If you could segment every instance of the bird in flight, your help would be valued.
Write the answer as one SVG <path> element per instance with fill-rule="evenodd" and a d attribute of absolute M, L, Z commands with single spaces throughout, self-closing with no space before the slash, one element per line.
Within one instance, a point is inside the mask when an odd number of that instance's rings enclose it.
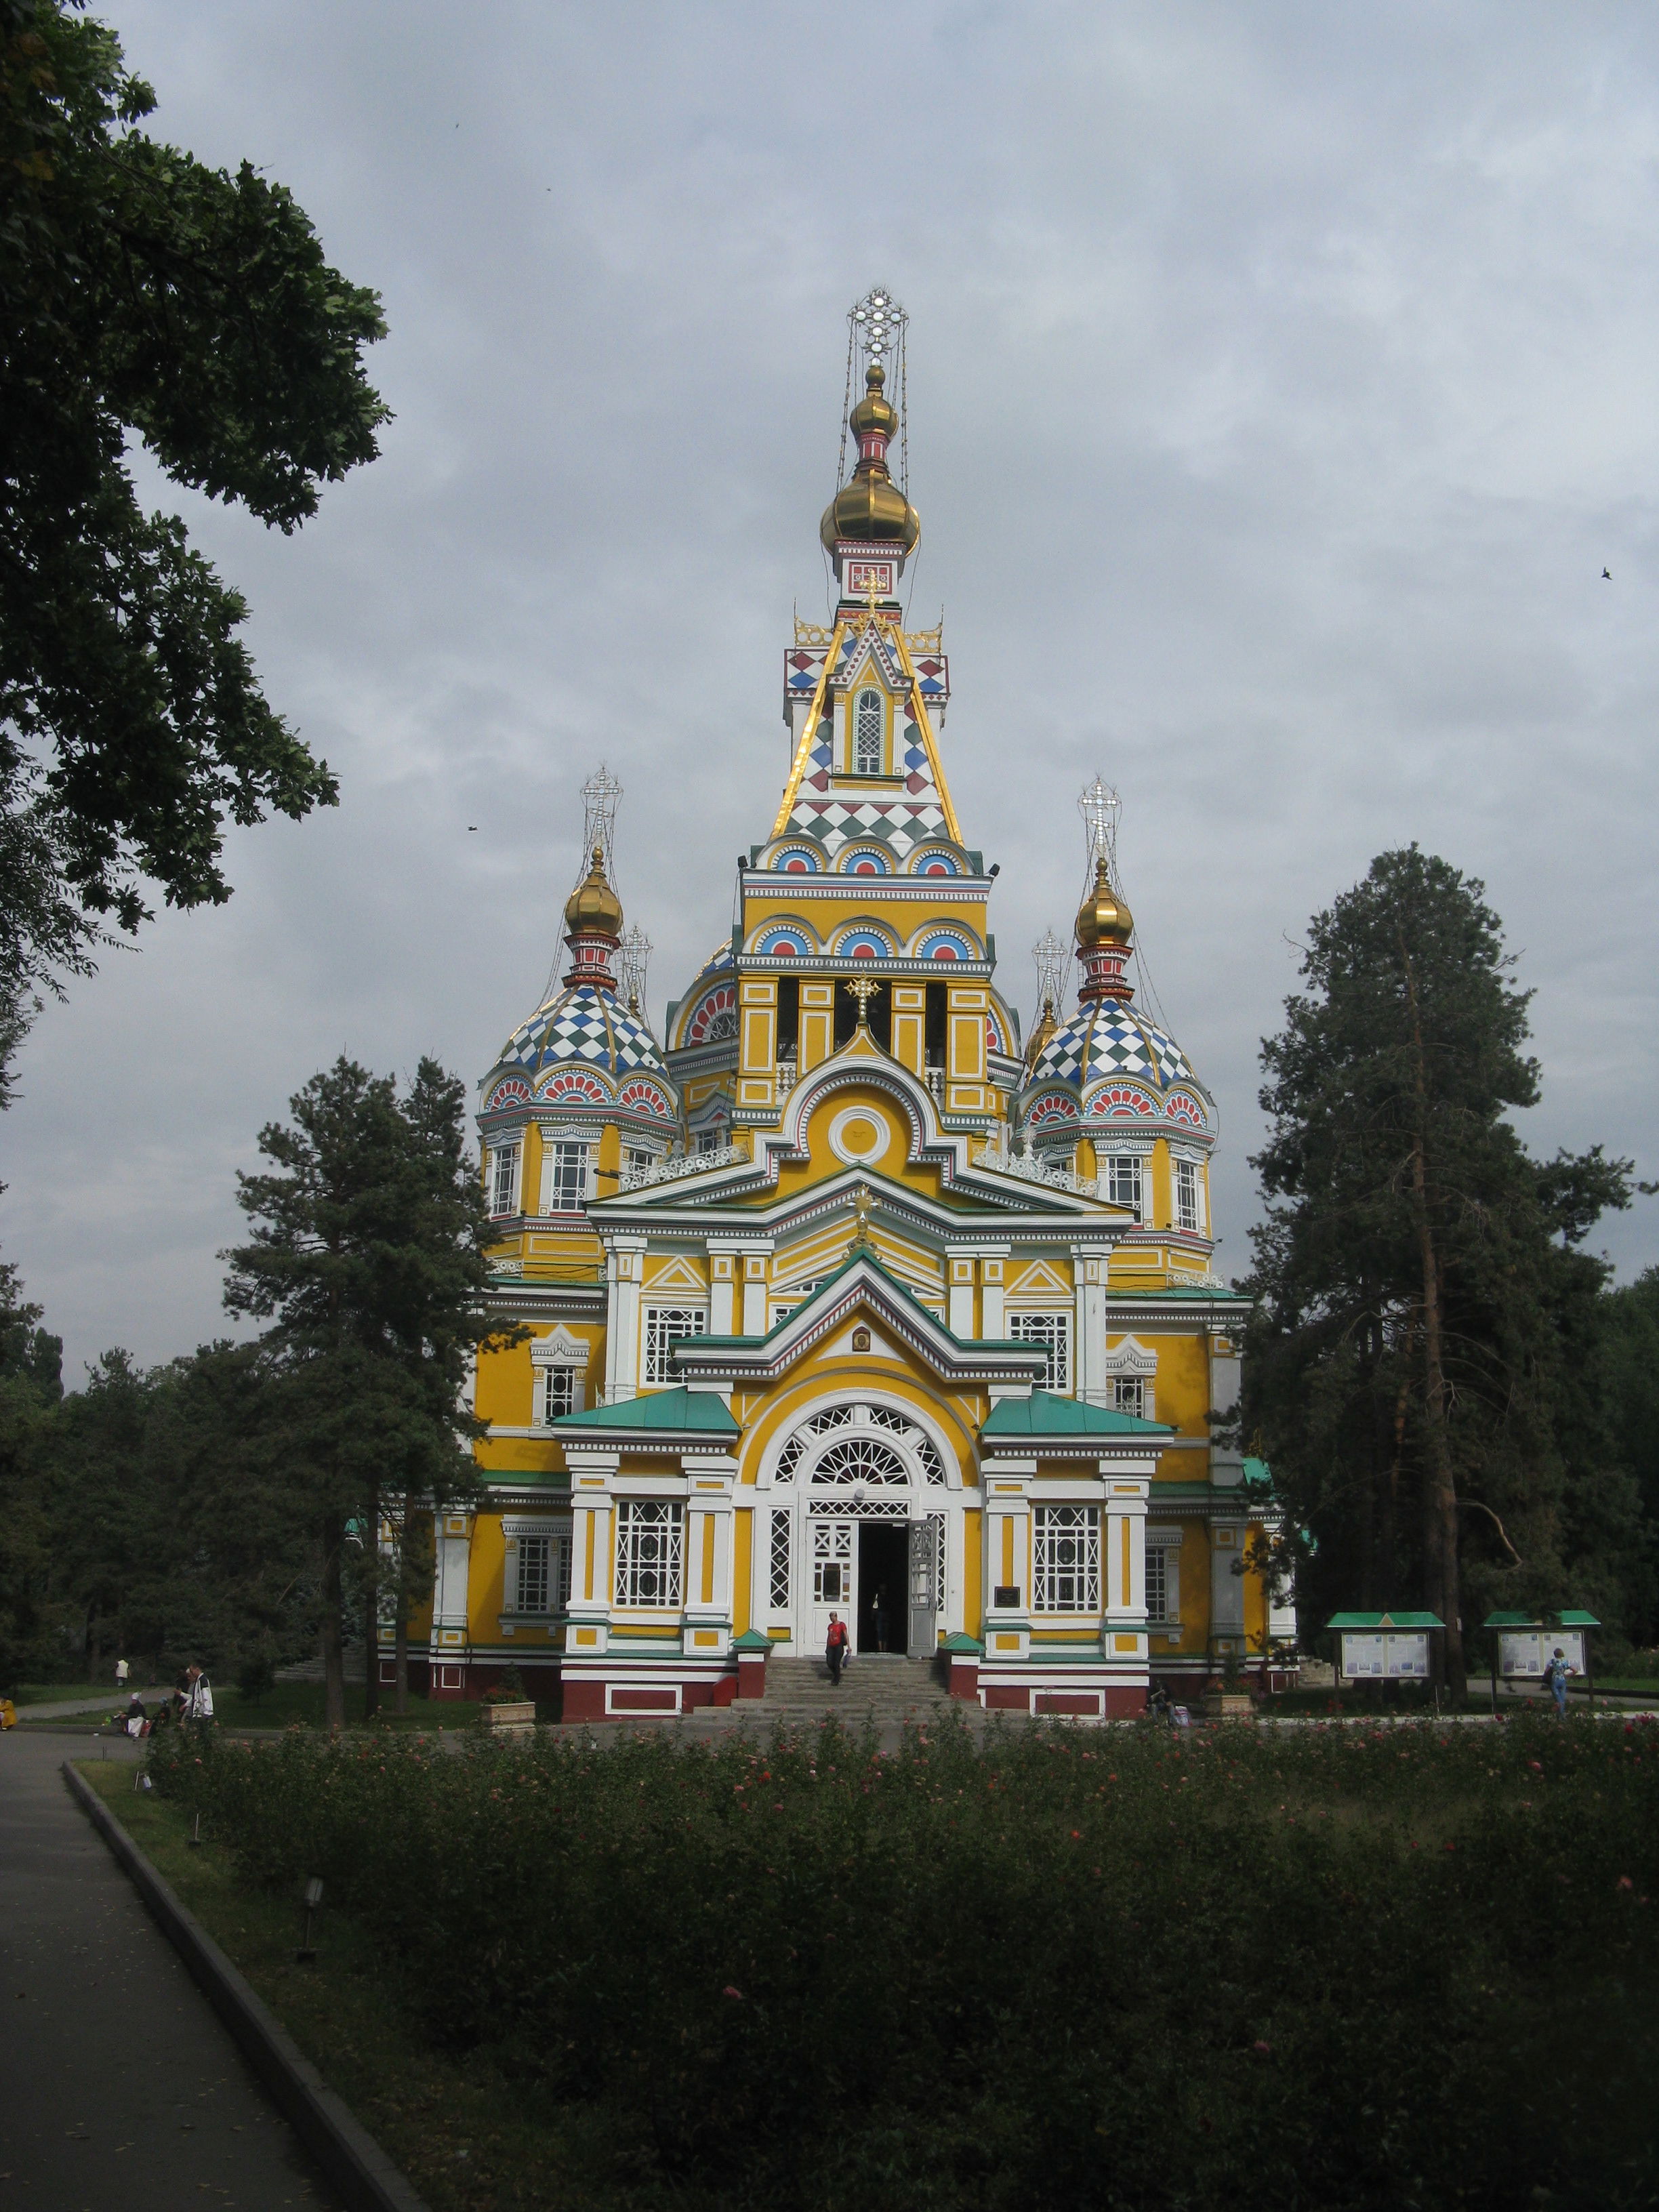
<path fill-rule="evenodd" d="M 1611 580 L 1611 575 L 1610 571 L 1607 568 L 1604 566 L 1601 574 L 1603 580 Z"/>
<path fill-rule="evenodd" d="M 473 833 L 477 831 L 479 825 L 472 824 L 467 826 L 469 833 Z"/>

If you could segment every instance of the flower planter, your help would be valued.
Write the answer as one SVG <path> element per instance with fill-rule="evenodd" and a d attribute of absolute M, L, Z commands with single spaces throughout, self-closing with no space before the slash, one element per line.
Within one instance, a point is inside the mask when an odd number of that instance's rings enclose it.
<path fill-rule="evenodd" d="M 1253 1698 L 1245 1692 L 1212 1691 L 1203 1693 L 1202 1711 L 1206 1717 L 1228 1719 L 1247 1719 L 1252 1717 L 1255 1710 Z"/>
<path fill-rule="evenodd" d="M 528 1735 L 533 1733 L 536 1722 L 536 1707 L 533 1700 L 486 1703 L 482 1708 L 483 1723 L 486 1729 L 495 1735 Z"/>

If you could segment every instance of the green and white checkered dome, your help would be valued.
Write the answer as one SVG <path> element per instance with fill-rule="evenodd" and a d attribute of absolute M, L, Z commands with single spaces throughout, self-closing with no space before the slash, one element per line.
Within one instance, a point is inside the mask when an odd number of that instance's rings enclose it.
<path fill-rule="evenodd" d="M 1084 1114 L 1104 1091 L 1121 1088 L 1145 1102 L 1154 1117 L 1168 1106 L 1176 1108 L 1173 1118 L 1191 1122 L 1195 1105 L 1206 1126 L 1215 1127 L 1214 1103 L 1179 1044 L 1125 1000 L 1105 999 L 1084 1007 L 1054 1030 L 1040 1050 L 1024 1089 L 1028 1095 L 1048 1085 L 1062 1084 L 1075 1093 Z"/>
<path fill-rule="evenodd" d="M 586 981 L 567 988 L 544 1003 L 512 1033 L 498 1059 L 497 1073 L 518 1072 L 535 1080 L 562 1065 L 586 1066 L 601 1070 L 617 1081 L 637 1073 L 667 1079 L 659 1044 L 641 1019 L 628 1012 L 609 994 Z"/>

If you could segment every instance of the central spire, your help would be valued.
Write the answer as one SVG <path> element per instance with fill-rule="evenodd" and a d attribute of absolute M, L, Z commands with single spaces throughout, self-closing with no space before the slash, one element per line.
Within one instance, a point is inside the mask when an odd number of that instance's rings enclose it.
<path fill-rule="evenodd" d="M 843 601 L 895 602 L 905 562 L 919 539 L 921 526 L 902 481 L 895 483 L 888 455 L 895 436 L 900 441 L 901 478 L 906 425 L 904 413 L 904 343 L 908 316 L 888 291 L 876 288 L 848 312 L 848 391 L 850 397 L 855 365 L 863 362 L 865 393 L 847 416 L 846 427 L 856 441 L 858 456 L 851 478 L 841 485 L 822 519 L 820 538 L 833 560 Z M 896 375 L 899 403 L 896 408 L 887 392 L 890 358 Z"/>

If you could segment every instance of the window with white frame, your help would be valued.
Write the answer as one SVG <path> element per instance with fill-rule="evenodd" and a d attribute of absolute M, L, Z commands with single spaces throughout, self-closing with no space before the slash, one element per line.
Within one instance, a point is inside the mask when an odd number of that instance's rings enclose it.
<path fill-rule="evenodd" d="M 1148 1620 L 1152 1622 L 1177 1620 L 1179 1617 L 1179 1587 L 1178 1547 L 1148 1541 L 1145 1553 L 1146 1601 Z"/>
<path fill-rule="evenodd" d="M 644 1174 L 657 1164 L 658 1154 L 649 1148 L 629 1146 L 623 1150 L 623 1165 L 628 1173 Z"/>
<path fill-rule="evenodd" d="M 518 1142 L 495 1146 L 490 1155 L 489 1210 L 493 1218 L 514 1214 L 518 1208 L 518 1193 L 521 1147 Z"/>
<path fill-rule="evenodd" d="M 1048 1505 L 1035 1508 L 1033 1534 L 1033 1609 L 1044 1613 L 1081 1613 L 1100 1609 L 1100 1540 L 1098 1508 L 1088 1505 Z"/>
<path fill-rule="evenodd" d="M 1196 1161 L 1177 1158 L 1173 1164 L 1173 1180 L 1175 1224 L 1179 1230 L 1197 1233 L 1202 1231 L 1200 1170 Z"/>
<path fill-rule="evenodd" d="M 514 1610 L 520 1614 L 545 1614 L 550 1609 L 552 1538 L 543 1536 L 521 1536 L 518 1540 L 518 1559 Z"/>
<path fill-rule="evenodd" d="M 622 1607 L 644 1609 L 676 1609 L 680 1606 L 683 1573 L 683 1508 L 678 1501 L 627 1498 L 619 1502 L 617 1511 L 617 1603 Z"/>
<path fill-rule="evenodd" d="M 1109 1402 L 1113 1410 L 1139 1419 L 1145 1418 L 1146 1387 L 1141 1378 L 1134 1376 L 1119 1376 L 1112 1379 L 1109 1387 Z"/>
<path fill-rule="evenodd" d="M 1143 1218 L 1143 1198 L 1142 1159 L 1139 1154 L 1111 1154 L 1104 1159 L 1105 1195 L 1110 1203 L 1128 1210 L 1138 1222 Z"/>
<path fill-rule="evenodd" d="M 647 1384 L 666 1385 L 675 1381 L 670 1348 L 677 1340 L 702 1335 L 707 1332 L 707 1316 L 705 1309 L 675 1305 L 648 1305 L 644 1309 L 642 1337 L 643 1346 L 642 1381 Z"/>
<path fill-rule="evenodd" d="M 725 1142 L 724 1131 L 718 1124 L 700 1129 L 696 1133 L 696 1148 L 697 1154 L 701 1155 L 718 1152 L 723 1148 Z"/>
<path fill-rule="evenodd" d="M 853 1524 L 848 1521 L 816 1522 L 812 1525 L 814 1601 L 817 1604 L 835 1606 L 850 1602 L 852 1588 Z"/>
<path fill-rule="evenodd" d="M 550 1365 L 541 1370 L 539 1417 L 543 1425 L 549 1425 L 582 1410 L 582 1370 L 576 1365 Z"/>
<path fill-rule="evenodd" d="M 1072 1316 L 1066 1311 L 1018 1311 L 1007 1314 L 1005 1323 L 1008 1337 L 1046 1348 L 1048 1366 L 1037 1386 L 1054 1392 L 1068 1392 L 1071 1388 L 1071 1365 L 1070 1354 Z"/>
<path fill-rule="evenodd" d="M 589 1172 L 592 1147 L 586 1142 L 559 1139 L 544 1147 L 544 1210 L 548 1215 L 580 1211 L 589 1195 Z"/>
<path fill-rule="evenodd" d="M 854 760 L 854 772 L 860 775 L 880 775 L 884 758 L 884 711 L 881 694 L 868 688 L 858 695 L 855 708 Z"/>
<path fill-rule="evenodd" d="M 772 1510 L 769 1561 L 769 1594 L 770 1607 L 774 1612 L 787 1611 L 790 1603 L 792 1516 L 787 1510 Z"/>

